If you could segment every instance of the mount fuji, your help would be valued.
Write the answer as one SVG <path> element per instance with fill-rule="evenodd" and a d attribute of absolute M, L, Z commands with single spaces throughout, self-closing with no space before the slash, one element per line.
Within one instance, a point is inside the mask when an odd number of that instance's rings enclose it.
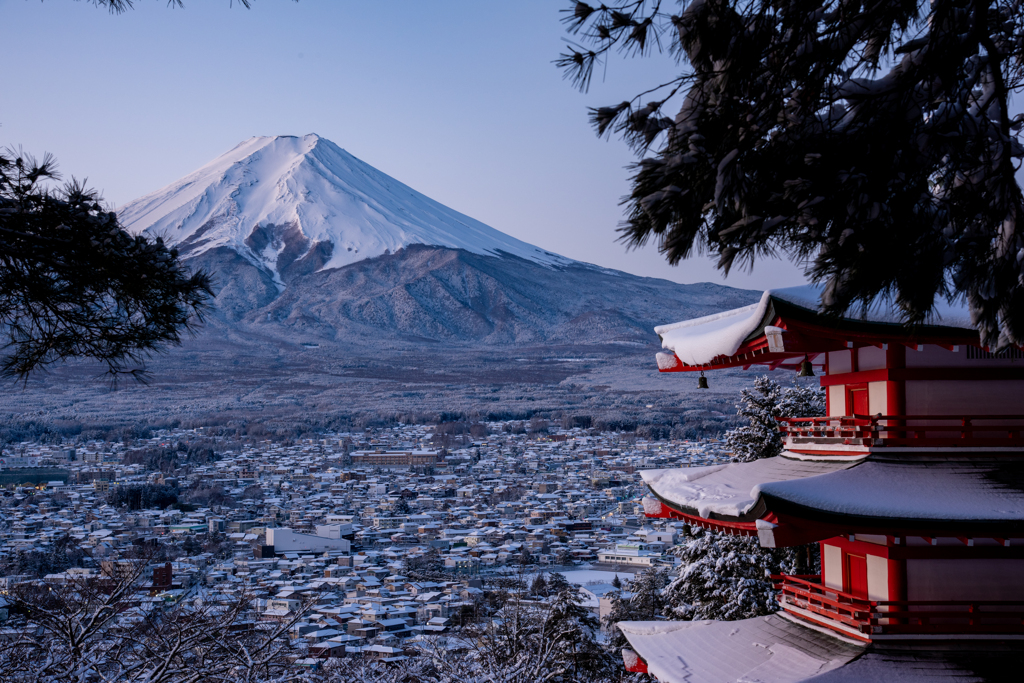
<path fill-rule="evenodd" d="M 317 135 L 253 137 L 173 184 L 122 206 L 117 214 L 128 231 L 163 238 L 191 265 L 209 270 L 215 277 L 216 304 L 215 321 L 280 338 L 345 342 L 386 337 L 408 341 L 516 344 L 545 342 L 645 344 L 656 341 L 652 327 L 668 320 L 693 317 L 756 300 L 755 293 L 707 283 L 688 285 L 632 275 L 575 261 L 522 242 L 422 195 Z"/>
<path fill-rule="evenodd" d="M 522 242 L 432 200 L 370 166 L 324 138 L 314 134 L 303 136 L 253 137 L 189 175 L 163 189 L 133 201 L 119 210 L 121 221 L 131 231 L 159 235 L 191 257 L 225 245 L 271 274 L 283 286 L 290 268 L 312 258 L 319 269 L 330 270 L 395 251 L 412 244 L 424 244 L 493 255 L 509 254 L 548 265 L 566 265 L 571 261 Z"/>

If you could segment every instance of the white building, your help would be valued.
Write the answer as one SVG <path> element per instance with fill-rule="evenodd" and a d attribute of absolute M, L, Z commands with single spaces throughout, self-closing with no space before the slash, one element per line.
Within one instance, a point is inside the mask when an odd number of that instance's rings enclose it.
<path fill-rule="evenodd" d="M 620 543 L 611 548 L 603 549 L 598 552 L 598 562 L 603 564 L 626 565 L 641 568 L 651 567 L 662 557 L 662 553 L 650 550 L 644 543 Z"/>
<path fill-rule="evenodd" d="M 39 457 L 19 456 L 12 456 L 8 455 L 0 457 L 0 469 L 27 468 L 33 468 L 38 467 Z"/>
<path fill-rule="evenodd" d="M 331 551 L 349 553 L 351 546 L 349 540 L 341 538 L 333 538 L 317 535 L 300 533 L 286 528 L 267 528 L 266 533 L 266 545 L 273 546 L 275 554 L 291 552 L 304 552 L 321 553 Z"/>

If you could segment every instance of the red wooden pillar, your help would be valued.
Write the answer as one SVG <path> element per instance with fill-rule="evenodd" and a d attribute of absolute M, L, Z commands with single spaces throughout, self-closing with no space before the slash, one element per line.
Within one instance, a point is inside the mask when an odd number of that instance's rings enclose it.
<path fill-rule="evenodd" d="M 886 562 L 888 571 L 888 589 L 889 600 L 907 600 L 907 594 L 906 560 L 887 558 Z"/>
<path fill-rule="evenodd" d="M 891 415 L 906 415 L 906 383 L 903 378 L 886 380 L 887 413 Z M 890 342 L 887 347 L 886 354 L 886 367 L 890 372 L 906 369 L 906 346 Z M 901 420 L 889 420 L 888 425 L 894 427 L 902 427 L 906 424 Z M 898 438 L 906 435 L 901 432 L 888 432 L 886 436 Z"/>
<path fill-rule="evenodd" d="M 891 415 L 906 415 L 906 395 L 905 380 L 899 379 L 886 381 L 887 403 L 887 413 Z M 901 344 L 889 343 L 886 353 L 886 369 L 891 370 L 903 370 L 906 366 L 906 348 Z"/>

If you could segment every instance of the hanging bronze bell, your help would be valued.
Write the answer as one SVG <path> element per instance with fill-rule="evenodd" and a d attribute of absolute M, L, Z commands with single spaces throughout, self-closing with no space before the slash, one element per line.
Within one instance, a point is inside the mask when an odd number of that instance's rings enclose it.
<path fill-rule="evenodd" d="M 702 370 L 700 376 L 698 379 L 698 389 L 708 389 L 709 387 L 707 379 Z"/>
<path fill-rule="evenodd" d="M 800 370 L 797 377 L 813 377 L 815 376 L 811 362 L 805 358 L 805 360 L 801 363 Z"/>

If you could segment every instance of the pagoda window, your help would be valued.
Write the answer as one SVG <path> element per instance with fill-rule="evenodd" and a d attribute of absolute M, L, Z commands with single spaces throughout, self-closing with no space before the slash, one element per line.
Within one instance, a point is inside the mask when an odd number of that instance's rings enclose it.
<path fill-rule="evenodd" d="M 846 415 L 846 400 L 845 387 L 842 385 L 826 386 L 827 394 L 827 412 L 830 417 L 840 417 Z"/>
<path fill-rule="evenodd" d="M 842 590 L 844 586 L 842 563 L 842 550 L 836 546 L 831 544 L 821 543 L 822 570 L 823 582 L 825 586 L 838 590 Z"/>

